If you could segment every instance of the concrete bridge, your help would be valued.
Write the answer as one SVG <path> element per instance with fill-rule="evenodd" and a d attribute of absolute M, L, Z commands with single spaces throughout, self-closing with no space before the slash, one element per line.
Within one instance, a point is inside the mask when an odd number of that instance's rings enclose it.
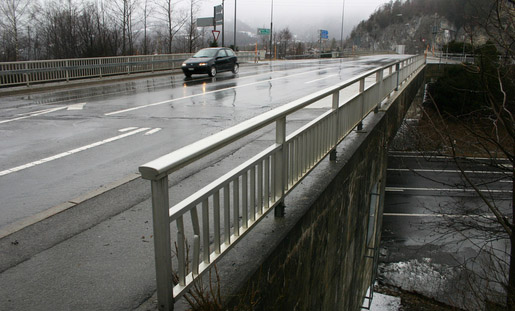
<path fill-rule="evenodd" d="M 151 180 L 153 215 L 150 220 L 148 198 L 150 191 L 146 181 L 131 176 L 129 183 L 121 182 L 102 195 L 89 197 L 76 206 L 24 227 L 4 234 L 0 242 L 2 254 L 0 282 L 2 291 L 1 309 L 12 310 L 39 307 L 43 309 L 141 309 L 179 310 L 187 307 L 188 292 L 201 277 L 207 288 L 202 295 L 216 294 L 219 288 L 225 303 L 233 306 L 256 303 L 255 308 L 270 310 L 356 310 L 369 304 L 377 259 L 377 248 L 380 238 L 387 149 L 408 108 L 423 84 L 425 64 L 424 57 L 414 57 L 384 65 L 271 110 L 141 166 L 140 171 L 143 178 Z M 133 299 L 93 300 L 95 296 L 104 297 L 111 287 L 118 288 Z M 317 115 L 302 108 L 325 101 L 330 101 L 330 108 Z M 102 275 L 111 275 L 111 270 L 126 270 L 122 279 L 102 279 Z M 89 213 L 95 217 L 77 225 L 82 227 L 76 231 L 74 220 Z M 348 98 L 342 94 L 356 86 L 358 91 Z M 103 280 L 93 286 L 89 273 Z M 115 211 L 104 211 L 101 206 L 113 204 Z M 154 253 L 157 279 L 147 271 L 154 269 Z M 153 286 L 157 280 L 157 294 L 151 297 Z M 137 202 L 126 212 L 128 200 Z M 142 253 L 138 259 L 131 260 L 133 252 Z M 45 244 L 49 234 L 56 243 Z M 78 297 L 82 291 L 87 300 Z M 59 271 L 68 277 L 59 278 Z"/>

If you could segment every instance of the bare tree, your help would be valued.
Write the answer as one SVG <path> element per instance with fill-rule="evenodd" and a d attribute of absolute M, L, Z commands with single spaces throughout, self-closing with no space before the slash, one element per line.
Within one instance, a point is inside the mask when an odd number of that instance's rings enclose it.
<path fill-rule="evenodd" d="M 282 29 L 278 34 L 277 40 L 279 41 L 279 55 L 283 57 L 285 57 L 287 54 L 290 40 L 294 37 L 287 26 L 286 28 Z"/>
<path fill-rule="evenodd" d="M 20 30 L 22 26 L 24 15 L 26 14 L 30 1 L 26 0 L 4 0 L 0 2 L 0 26 L 4 39 L 5 47 L 7 53 L 13 55 L 14 60 L 19 60 L 20 56 Z"/>
<path fill-rule="evenodd" d="M 134 49 L 134 42 L 133 19 L 137 8 L 137 4 L 138 0 L 116 0 L 111 2 L 111 13 L 117 22 L 118 27 L 121 32 L 121 54 L 124 55 L 132 54 Z"/>
<path fill-rule="evenodd" d="M 186 14 L 182 11 L 177 9 L 176 8 L 172 0 L 154 0 L 157 7 L 158 19 L 165 23 L 166 29 L 166 52 L 170 54 L 172 53 L 173 40 L 175 35 L 180 31 L 188 19 Z"/>

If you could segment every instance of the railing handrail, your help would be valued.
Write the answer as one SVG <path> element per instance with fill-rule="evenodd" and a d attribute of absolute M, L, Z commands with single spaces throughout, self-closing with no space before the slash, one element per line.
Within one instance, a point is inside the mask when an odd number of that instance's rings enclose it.
<path fill-rule="evenodd" d="M 395 61 L 381 67 L 373 69 L 333 86 L 306 96 L 252 118 L 234 126 L 217 133 L 151 161 L 141 166 L 139 170 L 144 179 L 153 180 L 158 179 L 164 175 L 169 174 L 195 161 L 200 159 L 206 155 L 219 149 L 255 131 L 272 123 L 281 118 L 305 107 L 342 89 L 347 87 L 372 74 L 392 66 L 403 61 Z"/>
<path fill-rule="evenodd" d="M 86 58 L 78 58 L 56 59 L 36 60 L 16 61 L 4 62 L 0 62 L 0 65 L 15 64 L 23 64 L 38 63 L 55 62 L 78 61 L 98 60 L 100 59 L 104 60 L 121 59 L 141 58 L 148 57 L 155 57 L 162 58 L 178 56 L 188 56 L 194 53 L 175 53 L 173 54 L 155 54 L 141 55 L 119 56 L 92 57 Z M 243 51 L 235 53 L 240 53 L 244 54 L 246 53 L 254 55 L 254 51 Z"/>
<path fill-rule="evenodd" d="M 99 77 L 149 72 L 161 71 L 179 69 L 182 62 L 193 54 L 191 53 L 182 53 L 178 54 L 138 55 L 88 58 L 58 59 L 25 61 L 11 62 L 0 62 L 0 87 L 20 85 L 26 84 L 28 86 L 34 83 L 39 83 L 61 81 L 69 81 L 73 79 L 95 78 Z M 248 62 L 256 60 L 253 52 L 236 52 L 239 62 Z"/>

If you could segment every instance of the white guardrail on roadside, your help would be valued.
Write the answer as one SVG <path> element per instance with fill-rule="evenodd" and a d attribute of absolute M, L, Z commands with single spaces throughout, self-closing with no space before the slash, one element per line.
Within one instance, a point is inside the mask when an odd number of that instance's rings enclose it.
<path fill-rule="evenodd" d="M 166 54 L 164 55 L 128 56 L 118 57 L 86 58 L 30 61 L 10 62 L 0 62 L 0 87 L 9 86 L 18 86 L 23 85 L 30 86 L 31 84 L 62 81 L 66 81 L 90 78 L 102 78 L 107 76 L 120 75 L 128 75 L 137 73 L 161 71 L 166 70 L 180 69 L 183 61 L 193 54 Z M 253 62 L 255 59 L 255 52 L 237 52 L 238 62 Z"/>
<path fill-rule="evenodd" d="M 158 305 L 160 310 L 173 310 L 173 303 L 191 287 L 197 278 L 202 275 L 275 207 L 283 203 L 284 198 L 300 181 L 356 127 L 360 127 L 362 120 L 373 110 L 377 111 L 382 101 L 425 64 L 425 57 L 421 55 L 392 63 L 274 109 L 140 166 L 139 170 L 143 178 L 151 181 Z M 179 203 L 170 208 L 168 175 L 268 125 L 275 123 L 276 139 L 275 143 Z M 287 116 L 309 105 L 332 95 L 332 108 L 307 124 L 287 136 L 286 131 Z M 359 82 L 359 94 L 340 104 L 340 91 Z M 176 227 L 177 268 L 175 276 L 172 270 L 171 223 Z M 190 214 L 191 223 L 187 223 L 190 233 L 185 231 L 186 214 Z M 374 78 L 375 83 L 365 87 L 366 77 Z M 192 244 L 192 254 L 188 253 Z"/>

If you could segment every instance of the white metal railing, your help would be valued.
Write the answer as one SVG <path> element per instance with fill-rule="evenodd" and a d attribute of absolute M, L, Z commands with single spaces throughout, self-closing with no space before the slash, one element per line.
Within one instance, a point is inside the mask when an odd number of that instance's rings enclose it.
<path fill-rule="evenodd" d="M 141 56 L 133 56 L 90 58 L 67 59 L 11 62 L 0 62 L 0 87 L 22 85 L 30 86 L 30 84 L 60 81 L 68 81 L 76 79 L 95 78 L 101 78 L 107 76 L 119 75 L 168 70 L 179 69 L 183 61 L 192 55 L 191 54 L 183 54 L 147 55 Z M 237 52 L 238 62 L 249 62 L 254 61 L 255 56 L 253 52 Z"/>
<path fill-rule="evenodd" d="M 415 56 L 365 73 L 357 77 L 286 104 L 138 167 L 142 177 L 151 181 L 158 305 L 160 310 L 172 310 L 174 301 L 186 292 L 196 279 L 204 273 L 260 221 L 273 208 L 281 204 L 288 193 L 349 133 L 360 124 L 366 115 L 380 106 L 382 100 L 426 63 L 424 56 Z M 276 139 L 274 144 L 174 206 L 169 206 L 168 175 L 192 163 L 237 140 L 275 122 Z M 286 120 L 287 116 L 309 105 L 332 95 L 332 108 L 291 134 L 286 135 Z M 171 238 L 170 223 L 176 226 L 177 268 L 178 284 L 173 284 Z M 340 105 L 340 91 L 359 82 L 359 93 Z M 365 88 L 366 77 L 374 78 L 375 83 Z M 190 222 L 185 226 L 187 214 L 190 214 Z M 188 251 L 188 245 L 192 245 L 192 257 Z"/>

